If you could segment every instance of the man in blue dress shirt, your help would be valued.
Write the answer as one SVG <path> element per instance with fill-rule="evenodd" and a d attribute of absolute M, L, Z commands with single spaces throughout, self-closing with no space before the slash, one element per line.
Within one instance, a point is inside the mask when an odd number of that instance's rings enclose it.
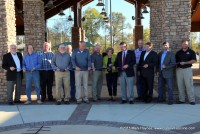
<path fill-rule="evenodd" d="M 23 71 L 25 72 L 26 78 L 26 92 L 28 100 L 24 103 L 26 105 L 31 104 L 31 95 L 32 79 L 34 82 L 37 94 L 37 102 L 38 104 L 42 104 L 42 102 L 40 100 L 40 78 L 38 69 L 39 70 L 41 66 L 41 60 L 38 54 L 33 52 L 33 47 L 32 45 L 28 45 L 27 48 L 27 54 L 25 54 L 22 65 Z"/>

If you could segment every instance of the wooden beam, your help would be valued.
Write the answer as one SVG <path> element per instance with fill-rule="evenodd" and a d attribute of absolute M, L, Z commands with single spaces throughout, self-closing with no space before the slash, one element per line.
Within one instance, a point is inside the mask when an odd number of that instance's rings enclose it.
<path fill-rule="evenodd" d="M 191 32 L 200 32 L 200 22 L 192 22 L 191 25 Z"/>
<path fill-rule="evenodd" d="M 60 9 L 63 9 L 64 10 L 72 6 L 74 4 L 72 3 L 77 3 L 81 1 L 82 0 L 72 0 L 74 1 L 70 0 L 64 0 L 66 1 L 61 0 L 57 0 L 55 4 L 56 7 L 49 10 L 45 11 L 45 19 L 49 19 L 50 17 L 54 16 L 60 12 Z"/>
<path fill-rule="evenodd" d="M 92 2 L 93 1 L 95 0 L 82 0 L 80 3 L 82 7 Z"/>
<path fill-rule="evenodd" d="M 24 26 L 16 26 L 16 34 L 19 35 L 24 35 Z"/>

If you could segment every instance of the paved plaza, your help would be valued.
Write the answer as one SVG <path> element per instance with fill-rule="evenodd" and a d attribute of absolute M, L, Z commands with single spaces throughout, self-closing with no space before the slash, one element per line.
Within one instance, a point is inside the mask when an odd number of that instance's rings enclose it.
<path fill-rule="evenodd" d="M 35 101 L 30 105 L 22 105 L 24 104 L 9 106 L 5 104 L 0 105 L 0 134 L 37 134 L 35 133 L 44 134 L 63 134 L 67 133 L 80 134 L 84 133 L 85 134 L 98 134 L 103 133 L 128 134 L 139 133 L 137 134 L 148 133 L 176 134 L 183 133 L 187 133 L 185 134 L 193 133 L 197 134 L 200 133 L 200 115 L 199 117 L 200 109 L 200 85 L 195 83 L 195 88 L 197 104 L 196 105 L 184 104 L 175 104 L 171 105 L 156 103 L 156 100 L 154 99 L 153 103 L 147 104 L 140 102 L 135 101 L 135 104 L 120 104 L 120 98 L 114 102 L 107 101 L 107 91 L 105 85 L 103 88 L 103 99 L 98 102 L 92 102 L 88 104 L 81 103 L 83 104 L 77 105 L 74 101 L 69 105 L 57 105 L 53 102 L 46 102 L 41 105 L 37 105 Z M 33 94 L 33 100 L 35 97 Z"/>

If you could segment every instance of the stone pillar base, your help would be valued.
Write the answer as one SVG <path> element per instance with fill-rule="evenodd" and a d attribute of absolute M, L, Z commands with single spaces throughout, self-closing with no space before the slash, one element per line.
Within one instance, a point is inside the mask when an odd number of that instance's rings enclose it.
<path fill-rule="evenodd" d="M 139 25 L 136 25 L 134 30 L 134 34 L 135 38 L 134 37 L 135 41 L 134 49 L 137 49 L 138 47 L 138 43 L 137 43 L 139 39 L 143 39 L 143 26 Z"/>
<path fill-rule="evenodd" d="M 72 32 L 71 31 L 72 35 L 72 45 L 73 49 L 76 48 L 80 47 L 79 46 L 79 42 L 81 39 L 81 28 L 79 27 L 73 27 L 71 28 Z"/>

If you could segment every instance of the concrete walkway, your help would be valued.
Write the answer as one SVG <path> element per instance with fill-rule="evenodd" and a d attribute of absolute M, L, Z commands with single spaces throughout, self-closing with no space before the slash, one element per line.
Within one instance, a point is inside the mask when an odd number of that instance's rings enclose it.
<path fill-rule="evenodd" d="M 149 104 L 145 104 L 141 102 L 135 102 L 135 104 L 119 104 L 120 98 L 114 102 L 107 102 L 108 93 L 104 84 L 102 92 L 103 99 L 99 102 L 92 102 L 88 104 L 81 103 L 83 104 L 77 105 L 74 101 L 69 105 L 57 105 L 53 102 L 46 102 L 42 105 L 38 105 L 34 102 L 30 105 L 22 105 L 24 104 L 10 106 L 5 104 L 0 105 L 0 134 L 69 134 L 138 134 L 142 134 L 146 133 L 155 134 L 178 134 L 182 133 L 189 134 L 195 133 L 196 134 L 200 134 L 200 83 L 195 84 L 196 105 L 184 104 L 178 104 L 168 105 L 164 103 L 163 104 L 159 104 L 154 101 Z M 91 98 L 91 86 L 89 86 L 89 95 Z M 22 96 L 22 101 L 26 101 L 26 96 Z M 121 94 L 118 86 L 118 96 Z M 154 97 L 156 97 L 158 93 L 154 92 Z M 34 101 L 36 98 L 33 94 L 32 97 Z M 136 98 L 136 89 L 134 95 Z"/>
<path fill-rule="evenodd" d="M 121 134 L 144 133 L 163 133 L 161 134 L 170 133 L 196 133 L 200 132 L 200 104 L 195 105 L 183 104 L 165 105 L 167 104 L 155 104 L 157 103 L 147 104 L 137 103 L 132 105 L 128 104 L 108 104 L 96 103 L 94 104 L 82 104 L 78 105 L 74 104 L 68 105 L 31 105 L 27 106 L 23 105 L 7 106 L 0 106 L 0 134 L 29 134 L 33 133 L 48 134 L 63 134 L 67 133 L 80 134 L 84 133 L 91 134 L 109 133 Z"/>

